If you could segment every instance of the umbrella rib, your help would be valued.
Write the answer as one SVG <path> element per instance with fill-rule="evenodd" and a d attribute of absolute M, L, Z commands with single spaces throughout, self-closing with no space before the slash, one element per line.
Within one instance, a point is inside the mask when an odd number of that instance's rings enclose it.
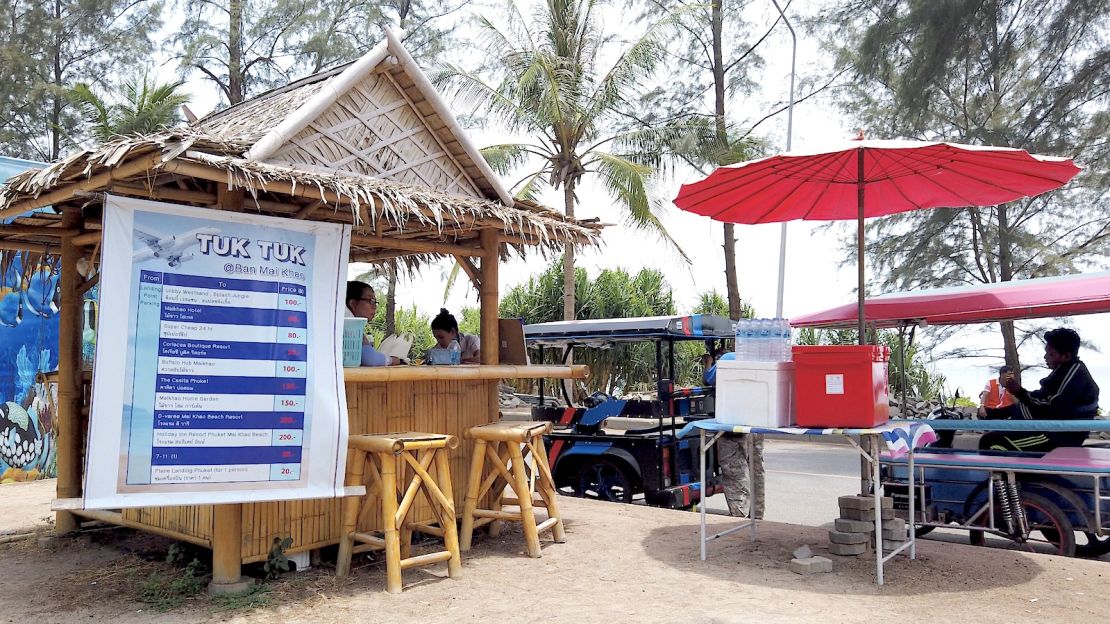
<path fill-rule="evenodd" d="M 709 215 L 712 219 L 735 208 L 739 204 L 779 184 L 784 180 L 793 179 L 796 174 L 806 169 L 810 169 L 817 168 L 822 166 L 823 161 L 835 161 L 838 153 L 821 154 L 817 158 L 809 157 L 796 157 L 780 158 L 779 162 L 769 167 L 775 175 L 767 175 L 767 170 L 759 171 L 753 170 L 744 172 L 742 177 L 738 175 L 731 178 L 726 182 L 718 183 L 704 190 L 715 189 L 719 191 L 713 197 L 723 197 L 751 183 L 746 178 L 762 175 L 762 179 L 768 179 L 768 183 L 743 197 L 739 197 L 729 202 L 727 206 Z M 767 216 L 782 206 L 785 198 L 761 213 L 758 218 L 748 221 L 752 223 L 760 223 Z M 804 211 L 806 215 L 812 210 L 812 206 Z M 710 197 L 702 201 L 710 201 Z M 721 188 L 727 185 L 730 188 Z"/>
<path fill-rule="evenodd" d="M 957 196 L 966 206 L 975 205 L 975 203 L 969 200 L 957 191 L 948 187 L 941 185 L 927 176 L 919 175 L 916 178 L 929 182 L 939 189 Z M 924 206 L 909 198 L 897 183 L 893 183 L 893 178 L 887 178 L 892 180 L 892 187 L 905 199 L 907 203 L 915 207 L 909 210 L 923 208 Z M 922 159 L 915 159 L 907 153 L 902 153 L 901 157 L 918 162 L 926 162 Z M 893 154 L 884 153 L 882 156 L 895 163 Z M 909 177 L 909 173 L 905 176 L 899 177 Z M 908 210 L 903 210 L 902 212 L 907 212 Z"/>
<path fill-rule="evenodd" d="M 1017 192 L 1010 188 L 1005 187 L 986 179 L 974 176 L 964 172 L 951 168 L 945 167 L 944 171 L 949 174 L 967 179 L 1015 196 L 1008 199 L 997 201 L 987 205 L 995 205 L 1016 200 L 1030 195 L 1025 193 Z M 954 188 L 950 186 L 943 186 L 931 179 L 924 177 L 935 186 L 955 195 L 967 206 L 984 205 L 980 202 L 975 202 L 968 199 Z"/>

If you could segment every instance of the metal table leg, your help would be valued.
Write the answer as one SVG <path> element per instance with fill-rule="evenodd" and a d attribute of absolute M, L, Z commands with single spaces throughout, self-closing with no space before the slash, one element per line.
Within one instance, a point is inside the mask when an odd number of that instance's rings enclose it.
<path fill-rule="evenodd" d="M 700 556 L 702 561 L 706 560 L 706 507 L 707 501 L 706 478 L 706 431 L 703 429 L 699 429 L 699 445 L 700 483 Z"/>

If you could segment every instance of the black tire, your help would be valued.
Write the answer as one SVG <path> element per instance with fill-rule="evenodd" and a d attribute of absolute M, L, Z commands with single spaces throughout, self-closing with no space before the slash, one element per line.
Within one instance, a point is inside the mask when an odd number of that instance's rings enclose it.
<path fill-rule="evenodd" d="M 932 532 L 936 527 L 932 526 L 916 526 L 915 529 L 915 537 L 922 537 Z"/>
<path fill-rule="evenodd" d="M 633 496 L 633 480 L 625 468 L 612 460 L 601 457 L 584 464 L 579 471 L 575 481 L 574 492 L 575 496 L 613 502 L 631 503 Z"/>
<path fill-rule="evenodd" d="M 1012 541 L 1010 547 L 1026 550 L 1035 550 L 1035 544 L 1042 544 L 1060 556 L 1076 556 L 1077 548 L 1073 526 L 1064 511 L 1055 503 L 1039 494 L 1023 491 L 1020 495 L 1022 504 L 1030 521 L 1030 535 L 1027 542 Z M 986 546 L 985 530 L 969 530 L 969 543 L 974 546 Z M 1001 511 L 996 502 L 995 517 L 999 519 Z"/>
<path fill-rule="evenodd" d="M 1099 537 L 1094 532 L 1082 532 L 1086 539 L 1086 543 L 1077 543 L 1076 548 L 1076 556 L 1087 558 L 1098 558 L 1110 553 L 1110 536 Z"/>
<path fill-rule="evenodd" d="M 1025 509 L 1030 525 L 1030 532 L 1027 541 L 1013 541 L 1009 547 L 1025 550 L 1035 551 L 1039 545 L 1050 550 L 1052 554 L 1071 557 L 1076 555 L 1075 531 L 1066 513 L 1055 503 L 1040 494 L 1024 491 L 1020 493 L 1021 503 Z M 983 531 L 977 531 L 971 535 L 973 545 L 984 545 Z M 976 537 L 977 532 L 979 543 L 975 543 Z"/>

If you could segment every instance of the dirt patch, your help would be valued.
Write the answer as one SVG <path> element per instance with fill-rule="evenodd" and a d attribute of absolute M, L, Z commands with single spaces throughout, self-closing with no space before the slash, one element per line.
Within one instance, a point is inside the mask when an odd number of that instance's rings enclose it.
<path fill-rule="evenodd" d="M 610 624 L 614 622 L 808 622 L 812 621 L 875 622 L 890 614 L 933 622 L 1073 621 L 1107 621 L 1110 607 L 1102 597 L 1110 571 L 1106 563 L 926 541 L 920 543 L 918 561 L 897 560 L 887 567 L 887 585 L 876 587 L 872 558 L 834 558 L 834 573 L 801 578 L 787 570 L 791 550 L 804 543 L 823 555 L 826 539 L 821 529 L 771 523 L 760 524 L 756 543 L 743 532 L 710 543 L 708 561 L 698 559 L 696 514 L 562 498 L 569 541 L 556 545 L 545 539 L 541 560 L 524 557 L 520 530 L 510 530 L 497 539 L 477 536 L 473 550 L 464 556 L 463 579 L 447 579 L 442 565 L 404 572 L 405 591 L 397 596 L 384 593 L 384 570 L 380 559 L 359 558 L 350 579 L 336 580 L 331 565 L 265 582 L 246 599 L 215 601 L 202 592 L 161 613 L 142 595 L 152 579 L 179 579 L 186 562 L 165 563 L 171 541 L 123 529 L 105 529 L 51 542 L 34 540 L 0 547 L 0 569 L 5 570 L 0 596 L 8 622 L 110 621 L 116 624 L 139 622 L 351 622 L 371 618 L 400 623 L 518 621 L 523 619 L 580 624 Z M 716 530 L 731 523 L 730 518 L 710 517 Z M 0 517 L 7 517 L 7 495 L 0 499 Z"/>

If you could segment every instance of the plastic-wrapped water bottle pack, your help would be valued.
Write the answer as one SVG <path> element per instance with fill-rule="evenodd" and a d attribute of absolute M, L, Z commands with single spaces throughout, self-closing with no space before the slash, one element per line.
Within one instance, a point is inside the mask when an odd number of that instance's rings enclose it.
<path fill-rule="evenodd" d="M 735 348 L 737 360 L 748 361 L 782 362 L 791 361 L 791 327 L 786 319 L 776 318 L 774 319 L 743 319 L 737 322 L 735 330 Z"/>

